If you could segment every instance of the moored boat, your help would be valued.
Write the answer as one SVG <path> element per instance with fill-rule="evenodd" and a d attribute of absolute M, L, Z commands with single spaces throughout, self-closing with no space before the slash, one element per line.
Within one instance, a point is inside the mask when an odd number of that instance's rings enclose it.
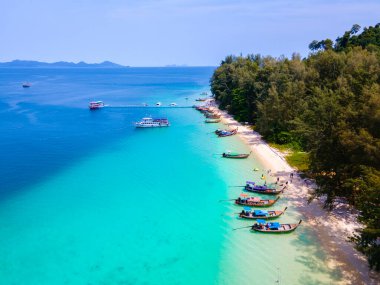
<path fill-rule="evenodd" d="M 269 186 L 265 185 L 256 185 L 255 182 L 249 181 L 247 181 L 245 186 L 244 188 L 246 191 L 264 194 L 272 195 L 276 195 L 281 193 L 284 191 L 285 187 L 281 189 L 277 189 L 274 187 Z"/>
<path fill-rule="evenodd" d="M 247 154 L 243 154 L 232 152 L 227 152 L 222 154 L 222 157 L 227 158 L 241 159 L 248 158 L 251 153 L 251 152 Z"/>
<path fill-rule="evenodd" d="M 162 127 L 166 127 L 170 126 L 170 124 L 167 118 L 157 118 L 145 117 L 140 121 L 135 123 L 136 128 L 145 128 Z"/>
<path fill-rule="evenodd" d="M 175 102 L 171 103 L 168 105 L 172 107 L 177 106 L 177 103 L 173 103 Z"/>
<path fill-rule="evenodd" d="M 30 88 L 31 87 L 31 83 L 27 82 L 24 82 L 22 85 L 23 88 Z"/>
<path fill-rule="evenodd" d="M 163 104 L 161 102 L 157 102 L 155 105 L 159 107 L 160 106 Z"/>
<path fill-rule="evenodd" d="M 246 206 L 263 207 L 269 207 L 276 203 L 279 199 L 279 197 L 278 197 L 275 199 L 261 199 L 257 197 L 253 197 L 243 198 L 237 197 L 239 198 L 235 199 L 235 204 L 240 205 Z"/>
<path fill-rule="evenodd" d="M 217 113 L 212 112 L 208 112 L 208 111 L 204 113 L 204 114 L 206 118 L 216 119 L 221 118 L 221 115 Z"/>
<path fill-rule="evenodd" d="M 206 115 L 207 114 L 212 112 L 210 108 L 206 107 L 203 107 L 199 109 L 200 112 Z"/>
<path fill-rule="evenodd" d="M 222 120 L 220 119 L 211 119 L 209 118 L 205 120 L 205 123 L 218 123 Z"/>
<path fill-rule="evenodd" d="M 217 134 L 219 138 L 220 137 L 223 137 L 232 136 L 238 133 L 237 132 L 238 129 L 236 127 L 236 129 L 229 131 L 223 130 Z"/>
<path fill-rule="evenodd" d="M 200 111 L 204 111 L 209 109 L 208 108 L 204 106 L 199 106 L 195 105 L 193 106 L 196 110 Z"/>
<path fill-rule="evenodd" d="M 195 101 L 201 101 L 202 102 L 208 100 L 205 98 L 197 98 L 199 99 L 195 99 Z"/>
<path fill-rule="evenodd" d="M 239 212 L 239 216 L 240 218 L 249 219 L 264 219 L 268 220 L 270 219 L 274 219 L 284 214 L 287 209 L 287 207 L 283 208 L 285 209 L 281 211 L 279 210 L 271 210 L 267 211 L 263 210 L 258 210 L 256 209 L 254 210 L 248 207 L 244 207 L 244 208 L 240 214 Z"/>
<path fill-rule="evenodd" d="M 277 222 L 270 222 L 268 223 L 264 220 L 257 220 L 257 224 L 256 222 L 251 228 L 251 230 L 266 233 L 288 233 L 293 231 L 301 224 L 302 220 L 301 219 L 298 223 L 288 224 L 281 224 Z"/>
<path fill-rule="evenodd" d="M 89 103 L 89 108 L 90 110 L 94 110 L 104 107 L 104 103 L 101 101 L 93 101 Z"/>

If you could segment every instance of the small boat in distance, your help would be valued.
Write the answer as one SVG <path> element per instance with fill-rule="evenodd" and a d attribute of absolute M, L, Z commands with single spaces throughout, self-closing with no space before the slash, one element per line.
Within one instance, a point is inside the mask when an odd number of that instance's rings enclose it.
<path fill-rule="evenodd" d="M 93 101 L 89 103 L 89 108 L 90 110 L 94 110 L 104 107 L 104 103 L 101 101 Z"/>
<path fill-rule="evenodd" d="M 285 207 L 283 211 L 275 210 L 268 210 L 270 211 L 262 210 L 254 210 L 248 207 L 244 207 L 241 213 L 239 213 L 239 217 L 245 219 L 265 219 L 269 220 L 270 219 L 274 219 L 284 214 L 287 209 L 287 207 Z"/>
<path fill-rule="evenodd" d="M 146 103 L 142 103 L 143 106 L 146 107 L 149 105 Z"/>
<path fill-rule="evenodd" d="M 222 120 L 219 118 L 215 119 L 209 118 L 208 117 L 205 121 L 205 123 L 218 123 Z"/>
<path fill-rule="evenodd" d="M 232 152 L 227 152 L 222 154 L 222 157 L 227 158 L 241 159 L 248 158 L 251 153 L 251 152 L 247 154 L 243 154 Z"/>
<path fill-rule="evenodd" d="M 157 106 L 161 106 L 163 104 L 161 102 L 157 102 L 156 105 Z"/>
<path fill-rule="evenodd" d="M 172 107 L 177 106 L 177 103 L 173 103 L 175 102 L 171 103 L 168 105 Z"/>
<path fill-rule="evenodd" d="M 200 106 L 194 105 L 193 107 L 197 110 L 204 114 L 205 114 L 212 111 L 210 108 L 204 106 Z"/>
<path fill-rule="evenodd" d="M 209 94 L 207 92 L 203 92 L 199 95 L 207 96 Z"/>
<path fill-rule="evenodd" d="M 141 118 L 143 119 L 139 122 L 136 122 L 135 124 L 136 128 L 145 128 L 164 127 L 169 127 L 170 125 L 170 124 L 167 118 L 160 118 L 144 117 L 146 118 Z"/>
<path fill-rule="evenodd" d="M 207 112 L 204 114 L 206 118 L 214 119 L 218 119 L 221 118 L 221 115 L 216 113 Z"/>
<path fill-rule="evenodd" d="M 301 224 L 302 220 L 300 220 L 298 224 L 281 224 L 277 222 L 272 222 L 266 223 L 266 221 L 264 220 L 257 220 L 257 223 L 252 226 L 250 230 L 266 233 L 288 233 L 293 231 Z"/>
<path fill-rule="evenodd" d="M 195 99 L 195 101 L 199 101 L 202 102 L 208 100 L 205 98 L 197 98 L 199 99 Z"/>
<path fill-rule="evenodd" d="M 31 83 L 27 82 L 24 82 L 22 85 L 23 88 L 30 88 L 31 87 Z"/>

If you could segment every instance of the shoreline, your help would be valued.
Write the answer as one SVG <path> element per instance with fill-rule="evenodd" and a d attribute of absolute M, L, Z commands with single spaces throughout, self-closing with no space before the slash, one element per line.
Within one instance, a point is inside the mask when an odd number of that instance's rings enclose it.
<path fill-rule="evenodd" d="M 221 114 L 221 123 L 233 127 L 238 127 L 238 137 L 247 144 L 255 156 L 266 169 L 270 169 L 271 177 L 279 177 L 282 182 L 289 181 L 288 189 L 283 194 L 290 204 L 303 216 L 304 224 L 314 233 L 327 255 L 326 264 L 330 269 L 339 269 L 342 275 L 342 279 L 335 284 L 377 284 L 380 279 L 380 274 L 370 270 L 365 256 L 354 248 L 354 244 L 346 240 L 353 232 L 363 226 L 357 220 L 357 213 L 353 208 L 346 204 L 342 203 L 338 204 L 334 210 L 330 211 L 323 209 L 323 201 L 320 199 L 315 199 L 309 204 L 307 199 L 315 187 L 314 181 L 300 178 L 298 171 L 290 166 L 287 162 L 283 153 L 269 146 L 261 137 L 258 133 L 236 121 L 232 116 L 225 111 L 219 109 L 217 105 L 210 108 Z M 329 229 L 329 231 L 323 231 L 315 229 L 320 225 Z M 290 182 L 290 173 L 294 173 L 294 178 Z M 331 225 L 334 225 L 333 230 Z"/>

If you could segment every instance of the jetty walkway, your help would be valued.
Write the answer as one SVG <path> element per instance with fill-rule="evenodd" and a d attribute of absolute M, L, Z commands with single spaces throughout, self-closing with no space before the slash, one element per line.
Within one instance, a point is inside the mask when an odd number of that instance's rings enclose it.
<path fill-rule="evenodd" d="M 106 105 L 102 108 L 151 108 L 160 109 L 164 108 L 167 109 L 184 108 L 193 108 L 193 106 L 152 106 L 134 105 Z"/>

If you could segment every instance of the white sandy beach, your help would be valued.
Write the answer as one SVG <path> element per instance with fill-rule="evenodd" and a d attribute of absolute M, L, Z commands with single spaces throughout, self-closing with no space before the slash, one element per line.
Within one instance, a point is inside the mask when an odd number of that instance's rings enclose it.
<path fill-rule="evenodd" d="M 335 284 L 379 284 L 380 276 L 379 274 L 369 270 L 368 264 L 365 256 L 355 249 L 353 243 L 347 241 L 347 237 L 351 236 L 361 225 L 356 219 L 357 215 L 353 209 L 344 203 L 340 203 L 333 211 L 328 211 L 322 208 L 323 202 L 320 200 L 315 200 L 308 205 L 308 198 L 312 192 L 315 185 L 312 181 L 302 179 L 295 170 L 285 160 L 284 154 L 275 149 L 271 148 L 266 142 L 262 140 L 260 135 L 252 130 L 249 126 L 244 126 L 236 121 L 232 116 L 214 107 L 214 110 L 218 112 L 222 115 L 222 122 L 232 128 L 238 127 L 238 136 L 249 145 L 252 150 L 255 157 L 269 170 L 272 176 L 280 178 L 280 181 L 289 181 L 288 189 L 283 194 L 288 201 L 289 206 L 293 207 L 303 215 L 304 222 L 301 226 L 307 226 L 314 230 L 315 234 L 323 246 L 328 257 L 326 263 L 331 269 L 338 268 L 341 270 L 344 277 L 342 281 Z M 294 178 L 290 182 L 290 173 L 294 172 Z"/>

